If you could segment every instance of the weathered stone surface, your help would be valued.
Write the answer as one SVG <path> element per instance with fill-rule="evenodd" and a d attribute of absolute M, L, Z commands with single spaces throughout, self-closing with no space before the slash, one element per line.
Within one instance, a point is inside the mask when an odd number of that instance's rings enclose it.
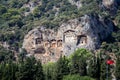
<path fill-rule="evenodd" d="M 99 48 L 101 44 L 101 41 L 105 39 L 113 30 L 113 24 L 110 20 L 106 19 L 104 19 L 95 14 L 93 15 L 84 15 L 84 16 L 77 19 L 70 20 L 67 22 L 62 24 L 58 29 L 58 31 L 55 31 L 51 29 L 47 29 L 41 26 L 32 30 L 25 36 L 23 44 L 23 48 L 25 48 L 29 54 L 33 54 L 37 59 L 41 59 L 43 63 L 50 61 L 54 62 L 55 61 L 61 56 L 59 55 L 64 55 L 68 56 L 72 53 L 78 48 L 85 48 L 89 50 L 95 50 Z"/>

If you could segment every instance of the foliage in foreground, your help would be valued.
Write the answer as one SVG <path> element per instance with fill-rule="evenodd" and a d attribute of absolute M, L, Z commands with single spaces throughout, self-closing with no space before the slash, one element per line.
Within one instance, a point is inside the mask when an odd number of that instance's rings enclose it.
<path fill-rule="evenodd" d="M 85 77 L 75 74 L 77 75 L 70 75 L 64 76 L 62 80 L 96 80 L 92 78 L 91 77 L 85 76 L 83 76 Z"/>
<path fill-rule="evenodd" d="M 91 53 L 88 51 L 84 49 L 77 49 L 70 57 L 62 56 L 60 57 L 58 61 L 54 63 L 50 63 L 42 65 L 40 61 L 35 60 L 35 58 L 33 56 L 29 57 L 27 57 L 23 54 L 27 54 L 26 51 L 23 50 L 19 56 L 19 59 L 16 63 L 13 56 L 14 55 L 11 55 L 6 56 L 8 53 L 8 50 L 4 51 L 4 54 L 7 53 L 6 55 L 0 55 L 0 57 L 3 57 L 0 62 L 0 79 L 3 80 L 38 80 L 95 80 L 105 80 L 106 78 L 106 61 L 108 58 L 108 56 L 104 55 L 106 54 L 101 52 L 99 55 L 98 53 L 98 57 L 96 57 Z M 119 65 L 119 59 L 118 57 L 116 64 L 117 66 L 115 72 L 116 78 L 119 79 L 120 68 Z M 110 73 L 111 68 L 114 69 L 112 66 L 113 65 L 109 65 L 108 77 L 111 78 L 111 71 Z M 10 55 L 11 53 L 12 52 L 9 52 Z"/>

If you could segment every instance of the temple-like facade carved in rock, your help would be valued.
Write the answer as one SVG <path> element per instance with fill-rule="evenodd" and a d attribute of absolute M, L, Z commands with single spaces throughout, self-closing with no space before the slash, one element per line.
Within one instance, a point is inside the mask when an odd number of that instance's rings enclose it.
<path fill-rule="evenodd" d="M 42 26 L 41 26 L 30 31 L 28 33 L 25 37 L 24 40 L 23 44 L 23 48 L 25 48 L 26 49 L 28 53 L 33 55 L 38 59 L 42 60 L 42 63 L 45 63 L 49 61 L 54 62 L 59 59 L 60 56 L 63 55 L 68 56 L 74 52 L 77 48 L 85 48 L 89 50 L 94 50 L 100 47 L 101 41 L 102 40 L 103 40 L 112 32 L 114 24 L 113 26 L 113 24 L 110 20 L 106 20 L 106 21 L 100 17 L 96 15 L 86 15 L 82 17 L 81 17 L 78 19 L 69 20 L 68 22 L 64 23 L 59 27 L 57 31 L 56 31 L 52 29 L 47 29 Z"/>

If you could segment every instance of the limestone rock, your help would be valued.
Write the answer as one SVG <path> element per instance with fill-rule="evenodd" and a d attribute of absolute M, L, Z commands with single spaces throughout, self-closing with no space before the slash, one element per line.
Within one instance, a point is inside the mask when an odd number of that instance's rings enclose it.
<path fill-rule="evenodd" d="M 99 16 L 95 14 L 90 14 L 92 15 L 85 15 L 82 17 L 75 19 L 70 20 L 67 22 L 62 24 L 58 29 L 58 31 L 55 31 L 51 29 L 47 29 L 42 26 L 39 27 L 32 30 L 25 36 L 23 44 L 23 48 L 25 48 L 29 54 L 33 54 L 37 59 L 41 59 L 43 64 L 47 62 L 50 61 L 54 62 L 59 59 L 60 55 L 63 55 L 68 56 L 72 53 L 78 48 L 85 48 L 89 50 L 95 50 L 99 48 L 101 44 L 102 40 L 104 40 L 109 35 L 110 35 L 113 30 L 113 25 L 112 21 L 108 20 L 109 19 L 104 19 Z"/>

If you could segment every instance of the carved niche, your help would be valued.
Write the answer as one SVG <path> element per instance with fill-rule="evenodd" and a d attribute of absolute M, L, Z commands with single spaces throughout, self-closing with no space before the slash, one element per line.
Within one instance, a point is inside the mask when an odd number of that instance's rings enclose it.
<path fill-rule="evenodd" d="M 43 41 L 42 31 L 38 30 L 37 30 L 33 32 L 35 33 L 34 34 L 35 44 L 41 44 L 41 41 Z"/>
<path fill-rule="evenodd" d="M 45 41 L 44 43 L 44 47 L 50 47 L 50 42 L 49 41 Z"/>
<path fill-rule="evenodd" d="M 40 53 L 43 54 L 45 53 L 45 49 L 42 47 L 40 47 L 34 50 L 35 55 L 36 54 Z"/>
<path fill-rule="evenodd" d="M 83 45 L 87 44 L 87 36 L 85 35 L 81 35 L 77 36 L 77 44 L 75 45 Z"/>
<path fill-rule="evenodd" d="M 41 44 L 42 39 L 40 38 L 36 38 L 35 40 L 35 44 Z"/>
<path fill-rule="evenodd" d="M 51 48 L 55 48 L 57 44 L 56 45 L 56 40 L 54 39 L 50 41 L 51 43 Z"/>
<path fill-rule="evenodd" d="M 57 47 L 62 47 L 62 40 L 58 40 L 57 43 Z"/>

